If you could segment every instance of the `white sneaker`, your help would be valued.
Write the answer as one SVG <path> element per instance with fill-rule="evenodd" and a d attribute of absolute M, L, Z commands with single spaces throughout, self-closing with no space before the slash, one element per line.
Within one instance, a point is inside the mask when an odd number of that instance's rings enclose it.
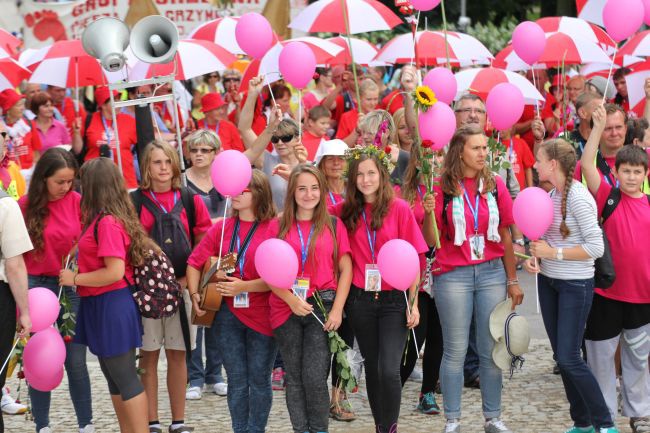
<path fill-rule="evenodd" d="M 459 433 L 461 432 L 460 427 L 460 420 L 458 419 L 449 419 L 446 421 L 444 433 Z"/>
<path fill-rule="evenodd" d="M 9 394 L 9 388 L 5 387 L 2 390 L 2 396 L 0 400 L 0 405 L 2 412 L 11 415 L 22 414 L 27 412 L 28 408 L 24 405 L 16 402 L 14 398 Z"/>
<path fill-rule="evenodd" d="M 227 394 L 227 384 L 223 382 L 220 382 L 213 385 L 211 385 L 211 391 L 217 395 L 220 396 L 226 396 Z"/>
<path fill-rule="evenodd" d="M 199 400 L 202 398 L 202 394 L 201 387 L 193 386 L 194 387 L 189 387 L 186 391 L 186 400 Z"/>
<path fill-rule="evenodd" d="M 93 424 L 89 424 L 84 427 L 85 428 L 80 428 L 79 431 L 81 433 L 95 433 L 95 428 Z"/>
<path fill-rule="evenodd" d="M 499 418 L 493 418 L 486 420 L 484 427 L 485 433 L 512 433 Z"/>
<path fill-rule="evenodd" d="M 51 431 L 50 427 L 45 427 L 41 429 L 40 428 L 39 433 L 52 433 L 52 429 Z"/>

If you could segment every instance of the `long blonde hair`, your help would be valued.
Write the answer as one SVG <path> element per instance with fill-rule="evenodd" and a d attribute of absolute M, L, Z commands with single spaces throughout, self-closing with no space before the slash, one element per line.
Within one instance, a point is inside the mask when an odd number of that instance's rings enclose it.
<path fill-rule="evenodd" d="M 129 256 L 130 263 L 136 267 L 143 263 L 148 249 L 152 247 L 152 243 L 147 236 L 141 224 L 138 216 L 127 191 L 123 177 L 118 168 L 111 159 L 100 157 L 85 162 L 80 170 L 82 194 L 81 204 L 82 220 L 84 226 L 89 226 L 100 213 L 110 215 L 120 222 L 130 239 Z"/>

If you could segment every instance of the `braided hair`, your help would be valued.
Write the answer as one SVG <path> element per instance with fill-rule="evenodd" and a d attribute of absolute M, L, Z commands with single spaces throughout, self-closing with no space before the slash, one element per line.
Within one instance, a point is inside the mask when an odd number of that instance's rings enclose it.
<path fill-rule="evenodd" d="M 575 149 L 570 143 L 562 139 L 549 140 L 542 144 L 541 148 L 545 153 L 546 157 L 550 160 L 556 160 L 559 168 L 565 176 L 566 180 L 561 202 L 561 209 L 562 221 L 560 225 L 560 232 L 564 238 L 568 237 L 570 231 L 566 223 L 567 207 L 568 196 L 573 182 L 573 176 L 577 160 Z"/>

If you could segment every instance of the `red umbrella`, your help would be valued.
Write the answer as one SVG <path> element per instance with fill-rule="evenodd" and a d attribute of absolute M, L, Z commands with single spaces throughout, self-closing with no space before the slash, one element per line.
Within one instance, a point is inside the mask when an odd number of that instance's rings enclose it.
<path fill-rule="evenodd" d="M 14 56 L 17 52 L 17 48 L 21 45 L 21 41 L 13 35 L 7 31 L 0 28 L 0 58 L 9 57 Z"/>
<path fill-rule="evenodd" d="M 25 68 L 12 58 L 7 57 L 0 59 L 0 91 L 10 88 L 14 88 L 19 85 L 22 80 L 29 78 L 31 71 Z"/>
<path fill-rule="evenodd" d="M 401 19 L 386 6 L 377 0 L 318 0 L 307 7 L 295 17 L 288 27 L 306 32 L 333 32 L 341 34 L 354 34 L 380 30 L 389 30 L 402 23 Z M 349 23 L 346 27 L 346 18 Z"/>

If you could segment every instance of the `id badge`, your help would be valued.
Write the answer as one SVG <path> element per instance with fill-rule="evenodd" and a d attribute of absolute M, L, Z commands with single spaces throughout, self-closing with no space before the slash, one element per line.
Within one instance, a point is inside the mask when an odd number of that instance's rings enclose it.
<path fill-rule="evenodd" d="M 310 278 L 302 276 L 296 279 L 292 286 L 292 290 L 296 296 L 297 296 L 306 302 L 310 284 Z"/>
<path fill-rule="evenodd" d="M 474 235 L 469 238 L 469 242 L 471 253 L 471 260 L 477 261 L 484 259 L 485 239 L 483 235 Z"/>
<path fill-rule="evenodd" d="M 248 292 L 243 292 L 239 294 L 234 296 L 233 303 L 234 308 L 248 308 L 249 306 L 249 296 Z"/>
<path fill-rule="evenodd" d="M 365 291 L 373 292 L 377 292 L 381 291 L 381 277 L 380 272 L 376 264 L 366 264 L 365 271 Z"/>

